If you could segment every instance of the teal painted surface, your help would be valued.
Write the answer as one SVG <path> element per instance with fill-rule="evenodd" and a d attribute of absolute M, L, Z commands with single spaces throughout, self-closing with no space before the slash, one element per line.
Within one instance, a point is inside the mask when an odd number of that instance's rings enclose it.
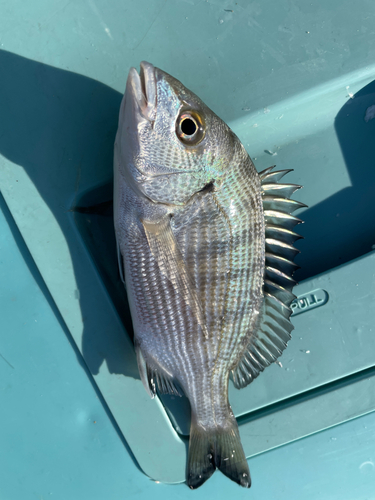
<path fill-rule="evenodd" d="M 297 328 L 292 343 L 280 361 L 284 367 L 272 366 L 247 390 L 230 394 L 240 416 L 247 456 L 372 410 L 374 389 L 370 375 L 350 385 L 342 392 L 322 395 L 314 428 L 307 400 L 288 412 L 274 406 L 277 431 L 270 423 L 272 416 L 257 413 L 247 421 L 246 412 L 348 376 L 371 366 L 374 280 L 368 268 L 373 268 L 374 222 L 375 150 L 373 146 L 375 120 L 365 119 L 375 100 L 373 55 L 375 42 L 372 32 L 375 4 L 367 0 L 358 2 L 316 1 L 244 2 L 159 0 L 152 2 L 57 1 L 0 2 L 0 187 L 23 238 L 17 237 L 19 249 L 24 239 L 32 257 L 24 249 L 22 254 L 37 282 L 26 287 L 27 272 L 7 230 L 2 231 L 4 286 L 0 308 L 1 330 L 15 332 L 1 339 L 4 375 L 6 399 L 0 409 L 14 437 L 3 434 L 6 468 L 2 468 L 7 498 L 26 498 L 36 484 L 35 497 L 49 495 L 44 483 L 63 498 L 86 498 L 91 487 L 91 498 L 120 498 L 124 495 L 190 494 L 182 488 L 154 484 L 136 469 L 121 439 L 122 433 L 143 468 L 151 477 L 173 482 L 184 479 L 185 442 L 175 433 L 160 403 L 149 400 L 139 381 L 130 339 L 131 327 L 124 295 L 116 271 L 111 215 L 112 150 L 119 105 L 129 67 L 145 59 L 178 77 L 231 125 L 248 149 L 259 171 L 276 162 L 278 168 L 295 168 L 288 181 L 305 185 L 298 197 L 310 207 L 302 213 L 304 241 L 300 243 L 300 294 L 322 286 L 329 288 L 330 300 L 327 305 L 293 318 Z M 263 494 L 266 498 L 314 496 L 315 488 L 323 498 L 370 496 L 367 488 L 372 477 L 373 416 L 368 416 L 249 460 L 255 482 L 251 493 Z M 217 474 L 200 492 L 244 494 Z M 102 408 L 107 402 L 121 431 Z M 326 437 L 336 432 L 342 437 L 342 446 Z M 83 368 L 81 355 L 67 335 L 75 339 L 89 370 Z M 97 402 L 96 383 L 106 402 Z M 9 303 L 10 291 L 16 293 L 16 304 Z M 329 274 L 332 268 L 344 263 L 348 265 Z M 105 418 L 103 435 L 96 430 Z M 71 211 L 77 205 L 91 210 Z M 11 366 L 21 367 L 19 376 Z M 346 455 L 337 467 L 340 453 Z M 353 390 L 350 402 L 344 399 Z M 319 408 L 328 409 L 320 417 Z"/>
<path fill-rule="evenodd" d="M 111 418 L 104 409 L 78 353 L 74 348 L 64 325 L 3 201 L 1 199 L 0 228 L 0 294 L 1 300 L 0 375 L 1 421 L 7 425 L 0 425 L 0 496 L 2 500 L 18 500 L 47 498 L 80 500 L 88 498 L 98 500 L 191 498 L 192 492 L 183 485 L 167 485 L 151 481 L 139 470 L 121 439 Z M 252 497 L 278 499 L 292 498 L 321 499 L 364 500 L 372 498 L 375 478 L 375 455 L 373 443 L 375 430 L 375 412 L 250 459 L 249 463 L 254 481 L 250 493 L 230 482 L 221 474 L 217 473 L 193 495 L 197 498 L 225 498 L 234 496 L 239 499 Z"/>

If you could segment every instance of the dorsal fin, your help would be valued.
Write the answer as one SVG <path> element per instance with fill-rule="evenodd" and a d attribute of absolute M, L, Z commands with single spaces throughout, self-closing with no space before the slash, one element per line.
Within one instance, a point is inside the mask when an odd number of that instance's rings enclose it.
<path fill-rule="evenodd" d="M 291 292 L 296 283 L 291 276 L 298 267 L 292 260 L 299 252 L 293 245 L 295 241 L 302 237 L 292 230 L 301 220 L 291 214 L 294 210 L 307 206 L 288 197 L 302 186 L 291 184 L 279 184 L 278 181 L 291 170 L 272 171 L 274 167 L 270 167 L 259 174 L 261 182 L 265 220 L 265 237 L 266 254 L 264 284 L 264 299 L 260 314 L 259 322 L 243 355 L 236 367 L 232 371 L 232 376 L 235 387 L 240 388 L 247 386 L 262 371 L 281 355 L 291 337 L 293 326 L 290 321 L 291 310 L 290 305 L 296 296 Z"/>

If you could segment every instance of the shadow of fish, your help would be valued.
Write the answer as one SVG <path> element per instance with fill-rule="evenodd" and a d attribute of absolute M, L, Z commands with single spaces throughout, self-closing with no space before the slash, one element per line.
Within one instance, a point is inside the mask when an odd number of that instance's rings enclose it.
<path fill-rule="evenodd" d="M 184 394 L 189 398 L 192 413 L 187 472 L 187 485 L 195 489 L 207 480 L 217 468 L 232 480 L 245 487 L 251 484 L 249 469 L 240 440 L 238 426 L 228 401 L 228 381 L 230 374 L 237 388 L 245 387 L 267 366 L 276 360 L 285 348 L 293 328 L 290 322 L 294 265 L 293 259 L 297 251 L 292 245 L 299 237 L 292 229 L 301 221 L 290 213 L 304 205 L 289 198 L 301 186 L 277 183 L 288 171 L 274 172 L 272 167 L 258 174 L 248 154 L 232 130 L 196 96 L 173 77 L 143 61 L 139 74 L 133 67 L 129 73 L 125 94 L 121 105 L 114 160 L 114 215 L 120 271 L 127 288 L 135 334 L 135 346 L 141 379 L 151 398 L 157 393 Z"/>

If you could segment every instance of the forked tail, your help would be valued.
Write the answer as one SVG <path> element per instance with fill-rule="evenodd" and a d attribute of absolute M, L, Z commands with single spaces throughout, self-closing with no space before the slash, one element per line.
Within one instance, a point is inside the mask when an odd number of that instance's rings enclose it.
<path fill-rule="evenodd" d="M 190 436 L 187 470 L 187 484 L 191 489 L 195 489 L 202 485 L 214 473 L 215 469 L 218 469 L 229 478 L 244 487 L 250 488 L 251 484 L 250 472 L 240 439 L 237 423 L 234 417 L 225 423 L 225 427 L 216 426 L 215 428 L 205 429 L 201 426 L 192 422 Z"/>

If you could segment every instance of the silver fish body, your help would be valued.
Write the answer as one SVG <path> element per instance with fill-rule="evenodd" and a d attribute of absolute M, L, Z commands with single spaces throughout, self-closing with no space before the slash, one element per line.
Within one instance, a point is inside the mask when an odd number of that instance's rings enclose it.
<path fill-rule="evenodd" d="M 299 237 L 291 230 L 299 220 L 291 215 L 291 211 L 303 205 L 287 198 L 298 186 L 276 183 L 286 172 L 272 172 L 272 168 L 258 175 L 250 158 L 237 137 L 199 98 L 171 76 L 148 63 L 141 63 L 140 75 L 133 67 L 130 71 L 120 113 L 114 160 L 114 216 L 120 268 L 124 274 L 135 333 L 135 345 L 141 378 L 151 397 L 159 392 L 187 395 L 191 406 L 191 429 L 186 483 L 192 488 L 200 486 L 217 468 L 242 486 L 251 487 L 250 474 L 239 436 L 237 424 L 228 401 L 228 380 L 231 373 L 236 387 L 245 386 L 280 355 L 290 337 L 289 304 L 294 297 L 291 291 L 294 282 L 291 276 L 294 269 L 292 242 Z"/>

